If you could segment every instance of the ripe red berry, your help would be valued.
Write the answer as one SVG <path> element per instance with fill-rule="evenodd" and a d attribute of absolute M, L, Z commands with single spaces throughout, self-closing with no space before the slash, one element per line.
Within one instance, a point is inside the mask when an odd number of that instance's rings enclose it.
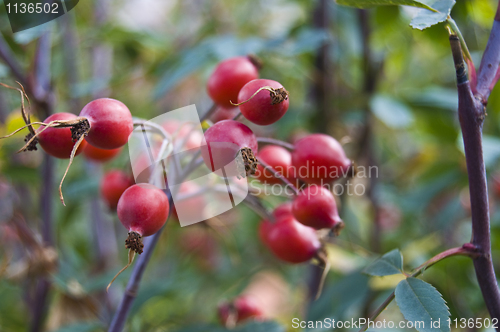
<path fill-rule="evenodd" d="M 289 151 L 282 147 L 274 145 L 268 145 L 260 150 L 257 157 L 259 161 L 262 161 L 279 173 L 291 182 L 295 182 L 294 173 L 291 164 L 291 154 Z M 270 184 L 280 184 L 281 180 L 275 176 L 270 170 L 266 169 L 259 163 L 256 174 L 258 179 L 263 183 Z"/>
<path fill-rule="evenodd" d="M 305 137 L 296 142 L 294 151 L 292 153 L 292 164 L 295 169 L 296 175 L 308 183 L 322 185 L 327 184 L 347 174 L 348 170 L 351 165 L 351 161 L 347 158 L 343 149 L 339 142 L 330 136 L 322 134 L 313 134 Z"/>
<path fill-rule="evenodd" d="M 289 106 L 288 93 L 279 82 L 266 79 L 257 79 L 247 83 L 240 91 L 238 97 L 238 102 L 241 113 L 245 118 L 254 123 L 260 125 L 269 125 L 279 120 L 286 112 Z M 271 92 L 267 89 L 258 90 L 264 87 L 268 87 L 273 90 Z"/>
<path fill-rule="evenodd" d="M 87 142 L 96 147 L 103 149 L 113 149 L 121 147 L 126 144 L 133 129 L 133 123 L 131 114 L 127 106 L 118 100 L 107 98 L 101 98 L 93 101 L 87 104 L 80 113 L 80 117 L 86 117 L 90 125 L 90 130 L 87 137 L 85 138 Z"/>
<path fill-rule="evenodd" d="M 116 156 L 121 152 L 122 148 L 110 149 L 102 149 L 95 147 L 88 143 L 83 151 L 83 153 L 86 158 L 95 162 L 99 162 L 103 163 L 108 161 L 112 159 Z"/>
<path fill-rule="evenodd" d="M 218 310 L 219 318 L 221 322 L 224 326 L 229 326 L 243 322 L 250 319 L 258 320 L 262 320 L 264 317 L 264 313 L 261 309 L 259 303 L 252 296 L 246 295 L 242 295 L 233 301 L 233 303 L 224 303 L 219 306 Z"/>
<path fill-rule="evenodd" d="M 288 215 L 284 210 L 279 213 L 280 218 L 275 218 L 275 222 L 267 225 L 262 228 L 260 234 L 265 245 L 279 258 L 284 261 L 291 263 L 300 263 L 308 261 L 315 256 L 321 245 L 315 230 L 300 223 L 291 215 Z"/>
<path fill-rule="evenodd" d="M 205 133 L 206 145 L 201 147 L 201 153 L 207 167 L 214 172 L 220 169 L 233 161 L 237 155 L 238 151 L 242 150 L 243 159 L 248 165 L 247 174 L 252 174 L 255 172 L 257 165 L 254 155 L 258 149 L 258 144 L 255 136 L 249 127 L 239 122 L 232 120 L 223 120 L 210 127 Z M 232 177 L 238 174 L 225 174 Z"/>
<path fill-rule="evenodd" d="M 168 217 L 169 213 L 169 203 L 167 195 L 164 192 L 153 185 L 141 183 L 130 186 L 122 195 L 118 203 L 117 210 L 118 217 L 121 222 L 128 231 L 129 235 L 126 241 L 126 248 L 141 254 L 143 246 L 142 241 L 142 237 L 152 235 L 161 229 Z"/>
<path fill-rule="evenodd" d="M 292 216 L 292 202 L 285 202 L 276 207 L 273 211 L 273 215 L 276 221 L 284 217 Z"/>
<path fill-rule="evenodd" d="M 323 187 L 315 185 L 306 188 L 297 195 L 293 202 L 292 211 L 295 218 L 304 225 L 317 229 L 329 228 L 329 230 L 342 222 L 338 214 L 338 212 L 335 199 L 330 191 Z"/>
<path fill-rule="evenodd" d="M 215 112 L 211 117 L 212 122 L 215 123 L 224 120 L 230 120 L 232 119 L 240 112 L 238 107 L 232 106 L 231 107 L 225 106 L 219 106 Z"/>
<path fill-rule="evenodd" d="M 100 188 L 101 194 L 108 207 L 111 209 L 116 209 L 119 200 L 124 191 L 128 188 L 134 184 L 130 176 L 123 172 L 119 170 L 113 170 L 106 173 L 102 178 Z"/>
<path fill-rule="evenodd" d="M 248 57 L 234 57 L 221 62 L 209 78 L 207 84 L 208 94 L 216 104 L 223 106 L 230 107 L 232 106 L 230 102 L 236 102 L 237 100 L 240 89 L 248 82 L 258 78 L 259 74 L 257 68 Z"/>
<path fill-rule="evenodd" d="M 274 219 L 275 220 L 279 220 L 286 217 L 293 217 L 292 210 L 292 202 L 287 202 L 282 204 L 275 208 L 272 214 Z M 259 226 L 259 236 L 262 242 L 268 247 L 267 237 L 274 224 L 267 220 L 262 220 Z"/>
<path fill-rule="evenodd" d="M 70 158 L 71 153 L 75 144 L 72 139 L 71 129 L 69 127 L 63 128 L 52 128 L 50 127 L 40 132 L 46 126 L 42 126 L 36 131 L 40 133 L 37 137 L 40 145 L 46 153 L 57 158 L 66 159 Z M 45 119 L 44 123 L 49 123 L 56 120 L 71 120 L 77 118 L 75 114 L 61 112 L 53 114 L 46 119 Z M 76 155 L 80 154 L 84 150 L 86 143 L 82 141 L 75 154 Z"/>

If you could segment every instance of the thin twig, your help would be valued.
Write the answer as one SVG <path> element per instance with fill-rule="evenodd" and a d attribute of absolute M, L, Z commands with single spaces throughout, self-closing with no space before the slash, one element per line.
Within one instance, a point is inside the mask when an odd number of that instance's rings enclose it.
<path fill-rule="evenodd" d="M 286 142 L 272 138 L 264 137 L 257 137 L 257 142 L 262 143 L 267 143 L 276 145 L 281 146 L 290 150 L 294 150 L 295 148 L 293 145 L 287 142 Z"/>

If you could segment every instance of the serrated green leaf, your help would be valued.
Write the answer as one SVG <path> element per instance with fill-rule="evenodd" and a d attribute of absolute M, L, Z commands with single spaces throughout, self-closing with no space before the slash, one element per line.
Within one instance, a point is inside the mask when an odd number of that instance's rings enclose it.
<path fill-rule="evenodd" d="M 375 276 L 383 276 L 397 274 L 401 273 L 403 265 L 403 260 L 402 255 L 399 249 L 394 249 L 381 257 L 365 268 L 363 272 L 370 275 Z"/>
<path fill-rule="evenodd" d="M 335 0 L 339 5 L 343 5 L 348 6 L 359 8 L 368 8 L 376 6 L 391 5 L 402 5 L 423 8 L 432 12 L 436 12 L 436 10 L 424 3 L 420 1 L 412 0 Z"/>
<path fill-rule="evenodd" d="M 433 8 L 439 12 L 432 12 L 423 9 L 419 10 L 415 16 L 411 21 L 410 26 L 416 29 L 422 30 L 432 26 L 439 23 L 446 21 L 450 14 L 451 10 L 455 4 L 455 0 L 439 0 L 432 4 Z"/>
<path fill-rule="evenodd" d="M 399 283 L 395 291 L 395 298 L 401 312 L 407 321 L 414 323 L 414 328 L 420 332 L 434 332 L 439 331 L 448 332 L 450 329 L 447 321 L 450 315 L 448 308 L 441 294 L 431 285 L 417 278 L 407 278 Z"/>

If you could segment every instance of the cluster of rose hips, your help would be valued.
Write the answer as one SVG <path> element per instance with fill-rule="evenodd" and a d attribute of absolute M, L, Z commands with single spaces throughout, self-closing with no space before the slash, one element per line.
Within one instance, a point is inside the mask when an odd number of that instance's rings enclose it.
<path fill-rule="evenodd" d="M 259 233 L 262 241 L 279 259 L 289 263 L 301 263 L 317 258 L 321 263 L 326 265 L 322 243 L 316 230 L 329 229 L 336 233 L 344 226 L 339 216 L 334 196 L 326 187 L 343 175 L 348 175 L 353 169 L 352 162 L 347 158 L 343 149 L 339 142 L 330 136 L 321 134 L 311 134 L 297 141 L 293 146 L 267 145 L 259 151 L 257 138 L 249 127 L 236 120 L 240 113 L 250 122 L 259 125 L 270 125 L 279 120 L 287 111 L 289 104 L 289 94 L 279 82 L 265 79 L 258 79 L 258 68 L 251 57 L 236 57 L 220 63 L 210 77 L 208 83 L 208 92 L 211 97 L 220 107 L 213 117 L 214 124 L 205 132 L 206 147 L 202 147 L 202 156 L 207 166 L 214 171 L 221 168 L 233 160 L 237 152 L 241 152 L 244 162 L 246 175 L 254 175 L 261 183 L 269 185 L 283 184 L 292 187 L 296 194 L 292 201 L 277 206 L 267 219 L 260 223 Z M 244 296 L 229 304 L 222 305 L 219 309 L 219 315 L 223 324 L 232 325 L 250 317 L 261 317 L 263 313 L 253 310 Z M 239 112 L 230 105 L 239 106 Z M 291 151 L 284 147 L 290 147 Z"/>
<path fill-rule="evenodd" d="M 71 159 L 67 171 L 74 157 L 83 151 L 87 158 L 94 161 L 103 162 L 110 160 L 119 153 L 128 140 L 133 128 L 132 116 L 128 108 L 120 101 L 108 98 L 101 98 L 88 103 L 82 110 L 78 117 L 70 113 L 58 113 L 51 115 L 41 123 L 31 123 L 23 110 L 23 116 L 30 131 L 25 140 L 26 144 L 20 151 L 29 151 L 36 150 L 39 143 L 45 152 L 54 157 L 61 159 Z M 130 265 L 135 253 L 142 253 L 142 237 L 154 234 L 164 225 L 168 217 L 169 209 L 169 203 L 167 195 L 161 190 L 150 184 L 134 184 L 132 179 L 123 172 L 117 170 L 107 173 L 103 178 L 101 188 L 103 197 L 110 208 L 116 208 L 119 220 L 127 229 L 129 233 L 126 243 L 126 248 L 130 249 L 129 260 Z M 32 124 L 38 124 L 41 126 L 35 131 Z M 60 192 L 63 203 L 62 192 Z"/>
<path fill-rule="evenodd" d="M 210 77 L 207 86 L 209 95 L 218 107 L 211 118 L 213 124 L 204 133 L 206 145 L 193 144 L 193 147 L 200 147 L 202 157 L 207 167 L 214 172 L 225 167 L 240 153 L 243 161 L 236 174 L 224 174 L 224 176 L 255 176 L 261 183 L 270 185 L 282 183 L 293 188 L 295 195 L 293 200 L 278 206 L 260 225 L 260 236 L 264 244 L 280 259 L 290 263 L 303 263 L 316 257 L 325 264 L 320 238 L 316 230 L 330 229 L 337 233 L 343 226 L 333 194 L 325 187 L 350 170 L 352 165 L 339 142 L 329 136 L 321 134 L 311 134 L 297 141 L 290 150 L 278 145 L 268 145 L 259 151 L 257 138 L 249 127 L 236 119 L 241 115 L 255 125 L 269 125 L 275 123 L 287 112 L 289 105 L 289 93 L 279 82 L 259 78 L 259 67 L 253 57 L 236 57 L 221 62 Z M 133 130 L 133 120 L 129 110 L 122 102 L 112 99 L 104 98 L 92 101 L 84 107 L 78 116 L 68 113 L 59 113 L 51 115 L 42 123 L 25 123 L 31 132 L 26 138 L 26 144 L 21 150 L 35 150 L 38 142 L 48 154 L 58 158 L 69 158 L 71 163 L 74 157 L 82 152 L 91 160 L 102 162 L 112 159 L 127 142 Z M 135 254 L 143 251 L 142 237 L 154 234 L 164 225 L 168 217 L 170 208 L 167 194 L 153 185 L 144 183 L 135 184 L 131 177 L 118 169 L 105 174 L 101 183 L 102 197 L 111 209 L 116 209 L 118 217 L 129 233 L 126 243 L 129 254 L 129 267 Z M 236 312 L 236 322 L 248 315 L 238 309 L 239 301 L 227 307 L 227 316 L 230 321 Z M 176 130 L 189 141 L 192 130 L 183 130 L 173 123 L 166 123 L 163 128 L 170 133 Z M 34 131 L 32 124 L 40 124 L 38 130 Z"/>

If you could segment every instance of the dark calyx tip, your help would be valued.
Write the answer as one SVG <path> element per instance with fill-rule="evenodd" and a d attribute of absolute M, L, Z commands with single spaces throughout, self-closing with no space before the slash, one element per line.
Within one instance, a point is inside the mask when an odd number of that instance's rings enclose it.
<path fill-rule="evenodd" d="M 128 237 L 125 241 L 125 245 L 126 249 L 130 249 L 134 251 L 138 254 L 142 254 L 144 246 L 142 241 L 142 237 L 139 233 L 132 231 L 128 233 Z"/>
<path fill-rule="evenodd" d="M 26 148 L 24 151 L 37 151 L 37 148 L 38 138 L 34 138 Z M 26 142 L 27 142 L 32 139 L 32 137 L 35 135 L 32 133 L 28 133 L 30 134 L 27 134 L 24 140 Z"/>
<path fill-rule="evenodd" d="M 237 166 L 239 174 L 243 177 L 245 177 L 249 175 L 254 175 L 256 172 L 258 164 L 258 160 L 255 156 L 250 148 L 246 147 L 239 150 L 241 154 L 243 162 L 243 164 L 241 164 L 241 162 L 239 158 L 236 160 L 239 161 Z"/>
<path fill-rule="evenodd" d="M 89 120 L 85 119 L 71 126 L 72 140 L 75 142 L 79 140 L 82 135 L 87 136 L 90 129 L 90 125 Z"/>
<path fill-rule="evenodd" d="M 271 102 L 272 105 L 278 104 L 288 99 L 289 95 L 288 91 L 283 87 L 282 88 L 274 89 L 273 88 L 270 92 Z"/>

